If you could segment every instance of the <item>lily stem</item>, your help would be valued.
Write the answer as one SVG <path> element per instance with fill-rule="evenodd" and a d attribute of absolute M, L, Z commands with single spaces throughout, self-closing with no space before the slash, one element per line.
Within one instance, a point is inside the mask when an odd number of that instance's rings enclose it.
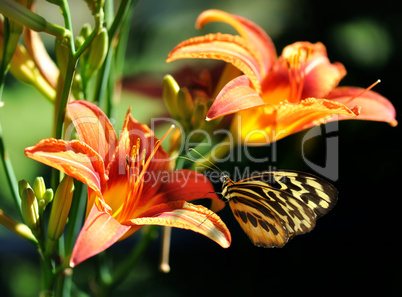
<path fill-rule="evenodd" d="M 15 176 L 12 164 L 4 143 L 3 136 L 2 128 L 0 122 L 0 157 L 2 161 L 7 180 L 9 187 L 11 191 L 12 197 L 16 206 L 17 206 L 18 212 L 21 216 L 21 202 L 19 197 L 18 182 Z"/>

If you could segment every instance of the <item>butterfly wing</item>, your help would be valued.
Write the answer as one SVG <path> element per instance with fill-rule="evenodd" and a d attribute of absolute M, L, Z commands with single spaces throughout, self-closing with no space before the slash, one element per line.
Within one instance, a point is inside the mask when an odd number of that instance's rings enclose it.
<path fill-rule="evenodd" d="M 316 218 L 321 216 L 328 212 L 336 203 L 337 195 L 336 189 L 329 183 L 324 180 L 313 175 L 294 171 L 277 171 L 273 172 L 264 172 L 251 178 L 240 181 L 227 187 L 226 195 L 229 200 L 229 203 L 236 218 L 253 243 L 258 246 L 271 247 L 282 247 L 291 237 L 311 231 L 314 227 L 316 222 Z"/>
<path fill-rule="evenodd" d="M 229 201 L 229 205 L 235 217 L 244 231 L 256 246 L 265 247 L 281 247 L 288 241 L 289 233 L 285 225 L 285 222 L 281 219 L 269 208 L 259 202 L 259 199 L 256 199 L 250 195 L 246 197 L 236 193 Z"/>

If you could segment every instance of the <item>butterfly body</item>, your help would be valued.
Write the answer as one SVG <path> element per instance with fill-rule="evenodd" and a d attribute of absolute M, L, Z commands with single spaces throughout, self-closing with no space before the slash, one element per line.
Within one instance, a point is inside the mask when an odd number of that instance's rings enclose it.
<path fill-rule="evenodd" d="M 296 235 L 307 233 L 315 227 L 316 219 L 325 214 L 335 205 L 337 198 L 337 190 L 330 183 L 316 176 L 300 172 L 283 170 L 279 171 L 264 172 L 249 178 L 236 182 L 232 181 L 228 176 L 223 176 L 222 196 L 229 204 L 235 217 L 245 232 L 256 246 L 267 247 L 283 247 L 289 239 Z"/>

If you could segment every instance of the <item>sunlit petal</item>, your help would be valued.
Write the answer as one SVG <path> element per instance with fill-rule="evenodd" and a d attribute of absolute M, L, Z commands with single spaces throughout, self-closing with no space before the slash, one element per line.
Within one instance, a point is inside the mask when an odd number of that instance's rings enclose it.
<path fill-rule="evenodd" d="M 335 102 L 339 102 L 345 104 L 349 106 L 357 105 L 361 107 L 361 111 L 359 115 L 356 119 L 388 122 L 392 126 L 396 126 L 397 122 L 395 118 L 396 114 L 394 107 L 389 100 L 377 93 L 373 91 L 369 91 L 365 92 L 365 89 L 360 88 L 356 87 L 338 87 L 331 92 L 327 97 L 329 99 Z M 349 119 L 349 117 L 341 116 L 340 115 L 340 119 Z"/>
<path fill-rule="evenodd" d="M 261 57 L 263 62 L 261 68 L 261 72 L 263 76 L 269 71 L 277 57 L 275 46 L 269 36 L 258 26 L 254 23 L 242 17 L 224 12 L 224 11 L 214 9 L 210 9 L 201 13 L 197 19 L 195 28 L 200 29 L 208 23 L 213 22 L 224 22 L 234 27 L 239 34 L 251 44 L 253 45 Z"/>
<path fill-rule="evenodd" d="M 126 225 L 122 225 L 109 214 L 103 211 L 99 211 L 97 207 L 93 206 L 91 211 L 85 222 L 77 239 L 74 247 L 70 261 L 70 266 L 73 267 L 87 259 L 105 250 L 121 238 L 131 227 Z"/>
<path fill-rule="evenodd" d="M 49 138 L 41 141 L 34 146 L 25 149 L 25 154 L 32 159 L 43 163 L 67 174 L 86 184 L 101 197 L 101 189 L 107 178 L 105 174 L 103 159 L 90 147 L 84 143 L 77 141 L 69 141 L 71 142 Z"/>
<path fill-rule="evenodd" d="M 215 202 L 215 208 L 212 210 L 216 212 L 223 208 L 225 204 L 217 195 L 213 186 L 206 176 L 191 170 L 178 170 L 170 172 L 161 172 L 154 178 L 158 178 L 163 182 L 157 195 L 156 195 L 147 201 L 143 200 L 143 205 L 138 205 L 139 211 L 143 211 L 154 205 L 161 204 L 176 200 L 185 201 L 189 201 L 206 198 L 211 199 Z M 140 216 L 143 214 L 137 214 Z"/>
<path fill-rule="evenodd" d="M 250 145 L 261 145 L 276 141 L 287 136 L 300 131 L 326 122 L 336 115 L 354 118 L 359 114 L 359 108 L 355 107 L 351 109 L 340 103 L 324 99 L 307 98 L 298 104 L 285 103 L 278 106 L 273 112 L 263 106 L 237 113 L 231 130 L 239 132 L 243 143 Z"/>
<path fill-rule="evenodd" d="M 95 150 L 101 156 L 104 161 L 106 167 L 114 152 L 117 140 L 117 137 L 114 129 L 108 118 L 100 108 L 90 102 L 84 101 L 75 101 L 67 105 L 67 109 L 72 119 L 73 124 L 79 135 L 81 141 L 87 144 Z"/>
<path fill-rule="evenodd" d="M 247 75 L 258 93 L 260 93 L 261 89 L 260 85 L 261 79 L 261 68 L 262 62 L 259 56 L 255 51 L 253 47 L 250 47 L 246 41 L 239 36 L 235 36 L 227 34 L 210 34 L 203 36 L 192 38 L 181 43 L 174 48 L 169 54 L 167 62 L 185 58 L 192 58 L 215 59 L 224 61 L 233 65 Z"/>
<path fill-rule="evenodd" d="M 207 114 L 207 120 L 212 120 L 219 117 L 251 108 L 265 104 L 261 97 L 257 93 L 251 86 L 250 81 L 247 76 L 243 75 L 234 79 L 227 84 L 221 91 L 210 108 Z"/>
<path fill-rule="evenodd" d="M 149 217 L 146 216 L 130 220 L 131 224 L 136 225 L 155 225 L 175 227 L 191 230 L 203 234 L 216 242 L 220 245 L 225 248 L 229 247 L 231 242 L 231 236 L 229 231 L 221 219 L 213 212 L 207 208 L 199 205 L 195 205 L 182 201 L 176 201 L 163 204 L 161 204 L 150 209 L 147 213 Z"/>

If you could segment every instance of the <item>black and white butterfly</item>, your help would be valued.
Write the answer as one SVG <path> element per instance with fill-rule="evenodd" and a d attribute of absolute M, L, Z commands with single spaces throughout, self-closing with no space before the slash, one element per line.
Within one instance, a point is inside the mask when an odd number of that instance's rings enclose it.
<path fill-rule="evenodd" d="M 221 179 L 223 183 L 222 190 L 222 197 L 227 201 L 235 217 L 244 231 L 256 246 L 267 247 L 282 247 L 294 236 L 309 232 L 315 227 L 316 219 L 326 214 L 335 204 L 337 200 L 338 193 L 335 187 L 323 179 L 313 175 L 295 171 L 284 170 L 278 171 L 263 172 L 255 176 L 234 182 L 226 175 L 222 175 Z"/>

